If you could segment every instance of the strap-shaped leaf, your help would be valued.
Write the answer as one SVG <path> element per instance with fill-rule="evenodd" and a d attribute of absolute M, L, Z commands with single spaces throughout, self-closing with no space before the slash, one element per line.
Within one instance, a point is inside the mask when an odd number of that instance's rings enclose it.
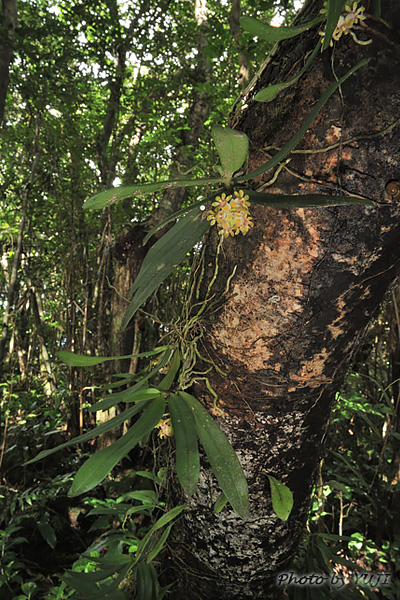
<path fill-rule="evenodd" d="M 167 349 L 167 346 L 163 346 L 153 349 L 155 350 L 133 355 L 118 356 L 106 357 L 103 356 L 99 357 L 95 357 L 76 354 L 72 352 L 64 350 L 57 352 L 57 356 L 64 362 L 70 366 L 91 366 L 100 364 L 107 361 L 118 360 L 132 358 L 140 358 L 150 356 L 161 353 Z"/>
<path fill-rule="evenodd" d="M 136 383 L 131 387 L 121 392 L 115 392 L 107 396 L 101 401 L 92 406 L 89 410 L 92 411 L 105 410 L 121 402 L 125 402 L 138 401 L 133 399 L 136 393 L 140 391 L 144 391 L 143 388 L 147 385 L 147 381 L 167 364 L 172 351 L 168 346 L 166 351 L 153 369 L 145 375 Z"/>
<path fill-rule="evenodd" d="M 160 517 L 153 526 L 149 529 L 145 535 L 140 541 L 138 545 L 135 557 L 135 562 L 139 562 L 142 556 L 146 554 L 151 553 L 155 547 L 157 543 L 157 535 L 155 532 L 171 522 L 174 519 L 186 508 L 186 505 L 180 505 L 175 507 Z"/>
<path fill-rule="evenodd" d="M 319 41 L 305 64 L 295 77 L 285 82 L 281 83 L 273 84 L 267 87 L 262 89 L 255 95 L 254 100 L 260 102 L 268 102 L 273 100 L 279 92 L 295 84 L 309 67 L 312 62 L 320 49 L 321 45 Z"/>
<path fill-rule="evenodd" d="M 272 42 L 276 42 L 285 39 L 291 38 L 298 35 L 324 20 L 322 16 L 307 23 L 298 26 L 288 27 L 277 27 L 266 24 L 255 18 L 245 16 L 240 18 L 240 24 L 243 29 L 258 37 Z"/>
<path fill-rule="evenodd" d="M 153 579 L 151 573 L 150 566 L 141 560 L 137 565 L 136 569 L 136 600 L 156 600 L 156 597 L 153 583 Z"/>
<path fill-rule="evenodd" d="M 107 410 L 120 402 L 127 402 L 125 403 L 138 402 L 144 400 L 151 400 L 159 395 L 159 390 L 155 388 L 147 388 L 134 391 L 130 388 L 129 389 L 113 394 L 93 405 L 89 409 L 90 412 L 94 412 Z"/>
<path fill-rule="evenodd" d="M 70 446 L 86 442 L 99 436 L 111 430 L 124 422 L 143 410 L 147 406 L 149 401 L 145 400 L 137 403 L 135 406 L 131 407 L 120 414 L 112 418 L 86 433 L 76 437 L 54 448 L 42 451 L 34 458 L 23 464 L 26 465 L 36 462 L 58 451 Z"/>
<path fill-rule="evenodd" d="M 173 524 L 170 524 L 164 531 L 157 542 L 154 547 L 149 553 L 147 557 L 146 562 L 149 563 L 156 557 L 163 548 L 169 535 L 172 528 Z"/>
<path fill-rule="evenodd" d="M 285 485 L 280 482 L 272 476 L 268 475 L 269 480 L 271 488 L 271 493 L 272 503 L 273 509 L 275 513 L 280 519 L 285 521 L 289 516 L 293 506 L 293 495 L 290 489 Z"/>
<path fill-rule="evenodd" d="M 120 565 L 115 565 L 106 569 L 97 570 L 92 572 L 71 572 L 75 581 L 98 582 L 103 580 L 109 577 L 115 573 L 120 570 L 123 565 L 127 563 L 125 559 Z"/>
<path fill-rule="evenodd" d="M 353 204 L 360 205 L 374 205 L 373 201 L 368 199 L 350 196 L 340 196 L 321 194 L 287 195 L 283 194 L 275 194 L 259 192 L 255 192 L 251 190 L 243 190 L 248 196 L 252 203 L 279 208 L 294 208 L 321 207 L 345 205 Z"/>
<path fill-rule="evenodd" d="M 208 197 L 193 203 L 190 205 L 182 208 L 166 218 L 162 222 L 158 224 L 154 227 L 148 232 L 143 240 L 142 245 L 144 246 L 152 236 L 164 227 L 169 223 L 177 219 L 185 214 L 191 210 L 195 208 L 199 208 L 215 199 L 216 196 L 224 192 L 225 188 L 221 187 L 215 191 Z"/>
<path fill-rule="evenodd" d="M 160 517 L 152 527 L 153 531 L 157 530 L 163 527 L 177 517 L 187 506 L 185 505 L 178 505 L 180 506 L 176 506 Z"/>
<path fill-rule="evenodd" d="M 144 260 L 140 271 L 131 289 L 130 294 L 135 292 L 135 296 L 129 305 L 121 325 L 125 328 L 136 311 L 184 258 L 191 249 L 203 236 L 209 228 L 209 221 L 203 218 L 204 214 L 198 207 L 191 210 L 170 229 L 166 234 L 161 237 L 149 251 Z"/>
<path fill-rule="evenodd" d="M 63 574 L 63 579 L 67 585 L 78 592 L 85 595 L 84 597 L 91 596 L 95 597 L 95 594 L 98 594 L 99 589 L 95 582 L 90 581 L 85 578 L 83 579 L 75 576 L 78 574 L 71 571 Z"/>
<path fill-rule="evenodd" d="M 163 395 L 160 394 L 157 398 L 153 399 L 149 404 L 138 421 L 130 428 L 128 432 L 111 445 L 94 454 L 81 466 L 76 475 L 69 491 L 69 496 L 74 497 L 92 489 L 104 479 L 115 465 L 135 447 L 139 441 L 155 427 L 161 418 L 165 409 L 165 401 Z"/>
<path fill-rule="evenodd" d="M 363 59 L 348 71 L 341 79 L 331 84 L 318 101 L 300 128 L 284 147 L 279 151 L 268 161 L 247 175 L 234 178 L 234 182 L 240 183 L 238 182 L 248 181 L 255 178 L 271 169 L 281 162 L 294 148 L 298 144 L 305 134 L 315 118 L 328 100 L 340 85 L 360 68 L 368 63 L 368 59 Z"/>
<path fill-rule="evenodd" d="M 324 50 L 329 47 L 332 37 L 340 16 L 341 12 L 343 11 L 346 0 L 328 0 L 327 15 L 327 20 L 325 30 L 325 34 L 324 41 L 322 47 L 323 51 Z"/>
<path fill-rule="evenodd" d="M 177 476 L 179 481 L 187 495 L 190 496 L 195 492 L 197 486 L 199 474 L 200 464 L 198 445 L 198 439 L 195 419 L 192 411 L 184 401 L 180 397 L 175 394 L 170 394 L 167 401 L 176 443 L 176 466 Z"/>
<path fill-rule="evenodd" d="M 227 503 L 228 501 L 224 493 L 222 492 L 221 492 L 218 497 L 215 503 L 214 504 L 214 512 L 217 514 L 221 512 Z"/>
<path fill-rule="evenodd" d="M 205 451 L 215 476 L 223 492 L 231 505 L 238 515 L 244 519 L 248 518 L 249 514 L 249 503 L 247 482 L 242 468 L 238 458 L 227 438 L 214 420 L 205 408 L 200 404 L 196 398 L 185 392 L 179 392 L 179 396 L 184 400 L 192 411 L 195 418 L 198 437 Z"/>
<path fill-rule="evenodd" d="M 231 178 L 232 174 L 241 167 L 247 158 L 249 142 L 245 133 L 225 127 L 217 126 L 212 126 L 212 136 L 221 161 L 223 177 Z"/>
<path fill-rule="evenodd" d="M 177 372 L 178 372 L 180 365 L 180 356 L 179 352 L 176 348 L 173 352 L 172 360 L 171 358 L 168 372 L 162 380 L 158 385 L 158 389 L 162 391 L 168 391 L 172 385 Z"/>
<path fill-rule="evenodd" d="M 221 182 L 221 178 L 216 178 L 206 177 L 208 178 L 188 179 L 174 179 L 147 184 L 140 184 L 110 189 L 99 193 L 91 197 L 84 202 L 83 208 L 87 210 L 98 210 L 122 200 L 136 195 L 150 193 L 168 188 L 202 186 Z"/>

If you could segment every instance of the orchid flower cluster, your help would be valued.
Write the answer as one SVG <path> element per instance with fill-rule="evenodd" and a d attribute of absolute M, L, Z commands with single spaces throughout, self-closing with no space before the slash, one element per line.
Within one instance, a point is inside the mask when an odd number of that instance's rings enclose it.
<path fill-rule="evenodd" d="M 213 226 L 215 223 L 219 229 L 218 233 L 225 237 L 237 235 L 240 231 L 244 236 L 254 224 L 249 213 L 249 196 L 244 194 L 243 189 L 238 192 L 234 191 L 234 197 L 231 195 L 221 194 L 221 196 L 216 196 L 215 201 L 211 205 L 216 208 L 209 211 L 209 215 L 207 218 Z"/>
<path fill-rule="evenodd" d="M 173 436 L 173 430 L 171 422 L 171 418 L 164 418 L 159 421 L 159 422 L 155 427 L 160 429 L 159 433 L 158 431 L 158 435 L 162 440 L 162 438 L 169 437 Z"/>
<path fill-rule="evenodd" d="M 345 12 L 340 15 L 339 19 L 330 41 L 330 46 L 333 46 L 333 41 L 338 41 L 344 33 L 344 35 L 350 34 L 357 43 L 363 45 L 369 44 L 372 40 L 363 41 L 358 39 L 352 28 L 358 24 L 363 25 L 366 18 L 364 14 L 365 8 L 362 6 L 358 7 L 358 0 L 351 5 L 350 3 L 346 3 L 344 8 Z M 320 12 L 326 15 L 327 11 L 327 2 L 324 2 L 325 7 Z M 323 43 L 325 38 L 325 31 L 319 33 L 321 36 L 321 43 Z"/>

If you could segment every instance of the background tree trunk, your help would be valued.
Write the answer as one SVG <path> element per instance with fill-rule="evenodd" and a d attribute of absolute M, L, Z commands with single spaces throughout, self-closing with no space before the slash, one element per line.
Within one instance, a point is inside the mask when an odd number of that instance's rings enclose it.
<path fill-rule="evenodd" d="M 17 24 L 17 0 L 2 0 L 1 7 L 0 36 L 0 127 L 2 123 L 4 112 L 9 80 L 9 69 L 12 61 L 15 31 Z"/>
<path fill-rule="evenodd" d="M 270 189 L 278 193 L 305 193 L 354 194 L 374 200 L 374 207 L 355 206 L 306 209 L 252 208 L 256 227 L 245 237 L 225 240 L 220 257 L 218 278 L 221 292 L 235 265 L 237 269 L 231 285 L 232 295 L 208 324 L 203 350 L 228 376 L 210 373 L 210 383 L 217 392 L 225 417 L 217 419 L 238 453 L 249 483 L 251 518 L 242 522 L 228 506 L 220 515 L 213 514 L 212 505 L 220 492 L 207 468 L 202 472 L 199 489 L 193 499 L 184 499 L 190 505 L 176 529 L 171 556 L 171 581 L 178 581 L 173 600 L 187 598 L 188 589 L 193 599 L 275 599 L 282 591 L 274 585 L 277 574 L 285 570 L 296 551 L 307 518 L 310 497 L 336 392 L 340 389 L 353 352 L 386 291 L 400 271 L 399 183 L 386 187 L 390 181 L 400 181 L 398 143 L 400 104 L 400 49 L 395 32 L 400 28 L 400 6 L 396 0 L 384 2 L 382 17 L 393 29 L 369 18 L 365 29 L 356 33 L 362 39 L 372 39 L 370 46 L 357 45 L 350 35 L 319 56 L 298 84 L 279 95 L 273 103 L 261 104 L 251 100 L 255 92 L 269 84 L 287 80 L 299 70 L 319 37 L 315 29 L 298 38 L 282 43 L 246 91 L 229 123 L 247 134 L 250 140 L 249 172 L 259 166 L 275 151 L 270 145 L 281 147 L 294 135 L 328 85 L 366 56 L 371 61 L 341 86 L 322 111 Z M 268 475 L 272 475 L 290 487 L 294 497 L 294 508 L 287 522 L 279 520 L 272 511 Z M 302 22 L 319 15 L 320 2 L 310 0 L 302 12 Z M 199 387 L 195 393 L 212 412 L 212 398 Z M 252 183 L 255 190 L 273 178 L 271 171 Z"/>

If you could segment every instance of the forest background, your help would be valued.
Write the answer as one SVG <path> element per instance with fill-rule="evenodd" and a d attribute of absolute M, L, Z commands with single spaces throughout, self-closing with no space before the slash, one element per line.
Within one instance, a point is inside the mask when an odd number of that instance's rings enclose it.
<path fill-rule="evenodd" d="M 159 538 L 152 526 L 171 506 L 166 502 L 163 464 L 172 447 L 170 438 L 162 439 L 156 433 L 113 471 L 113 475 L 85 496 L 67 497 L 72 480 L 86 458 L 116 439 L 113 431 L 93 442 L 73 446 L 34 465 L 23 465 L 39 453 L 84 432 L 111 415 L 89 412 L 118 372 L 137 373 L 145 367 L 138 357 L 89 369 L 65 364 L 55 354 L 61 350 L 95 356 L 135 355 L 157 347 L 180 312 L 198 247 L 193 249 L 181 265 L 151 296 L 126 333 L 121 329 L 129 291 L 147 251 L 141 242 L 149 231 L 181 207 L 202 198 L 197 188 L 172 189 L 131 197 L 101 211 L 84 212 L 83 203 L 91 195 L 114 186 L 184 177 L 205 177 L 218 161 L 211 134 L 212 124 L 225 124 L 236 99 L 273 46 L 239 29 L 239 14 L 270 20 L 279 16 L 290 24 L 296 11 L 289 0 L 207 2 L 198 0 L 170 2 L 130 1 L 66 2 L 2 0 L 1 72 L 0 199 L 0 310 L 3 326 L 0 347 L 1 396 L 0 593 L 3 599 L 90 597 L 95 580 L 80 580 L 64 574 L 74 563 L 76 572 L 95 573 L 107 549 L 134 562 L 142 541 L 150 531 L 153 571 L 140 572 L 141 566 L 122 575 L 120 597 L 139 597 L 139 582 L 157 573 L 153 591 L 160 599 L 170 586 L 163 557 L 168 549 L 167 536 Z M 331 572 L 334 564 L 346 570 L 399 572 L 400 381 L 400 350 L 399 289 L 394 285 L 374 319 L 356 356 L 332 415 L 327 445 L 313 494 L 308 527 L 296 557 L 298 572 Z M 399 589 L 394 578 L 387 589 L 353 587 L 352 597 L 397 598 Z M 316 597 L 317 591 L 296 588 L 298 597 Z"/>

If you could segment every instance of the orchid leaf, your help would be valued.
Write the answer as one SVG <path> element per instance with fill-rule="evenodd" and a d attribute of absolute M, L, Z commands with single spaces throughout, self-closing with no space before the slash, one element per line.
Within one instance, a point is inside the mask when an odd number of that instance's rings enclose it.
<path fill-rule="evenodd" d="M 183 391 L 178 394 L 186 403 L 194 415 L 198 437 L 205 451 L 214 474 L 222 490 L 232 507 L 241 518 L 246 519 L 249 515 L 249 502 L 247 482 L 242 468 L 238 458 L 227 438 L 207 410 L 200 404 L 198 400 L 189 394 Z"/>
<path fill-rule="evenodd" d="M 24 464 L 27 465 L 38 461 L 58 451 L 68 447 L 89 441 L 115 428 L 141 411 L 147 406 L 149 401 L 145 400 L 138 403 L 116 416 L 108 420 L 87 432 L 68 441 L 54 448 L 41 451 L 38 455 Z"/>
<path fill-rule="evenodd" d="M 192 496 L 195 491 L 198 483 L 200 464 L 198 445 L 198 438 L 196 428 L 196 423 L 192 411 L 184 401 L 180 397 L 175 394 L 170 394 L 167 401 L 173 430 L 176 443 L 176 469 L 179 482 L 188 496 Z"/>
<path fill-rule="evenodd" d="M 353 204 L 358 205 L 373 205 L 373 200 L 350 196 L 340 196 L 321 194 L 290 195 L 255 192 L 251 190 L 243 190 L 249 197 L 249 199 L 252 203 L 279 208 L 297 208 L 320 207 L 347 205 Z"/>
<path fill-rule="evenodd" d="M 328 0 L 327 15 L 327 19 L 324 38 L 322 46 L 322 51 L 328 48 L 332 39 L 333 34 L 337 25 L 339 18 L 345 6 L 346 0 Z"/>
<path fill-rule="evenodd" d="M 323 17 L 319 17 L 307 23 L 298 26 L 288 27 L 277 27 L 266 24 L 255 18 L 245 16 L 240 18 L 240 26 L 246 31 L 257 37 L 271 42 L 275 42 L 286 39 L 292 38 L 309 29 L 315 25 L 320 23 L 324 20 Z"/>
<path fill-rule="evenodd" d="M 201 186 L 209 185 L 215 183 L 221 182 L 221 178 L 217 178 L 205 177 L 207 178 L 189 179 L 174 179 L 146 184 L 140 184 L 115 188 L 110 189 L 99 193 L 87 199 L 83 204 L 83 208 L 87 210 L 98 210 L 122 200 L 140 194 L 145 194 L 170 188 Z"/>
<path fill-rule="evenodd" d="M 247 158 L 249 141 L 245 133 L 225 127 L 217 126 L 212 126 L 212 136 L 219 155 L 222 167 L 222 173 L 224 177 L 230 179 L 233 173 L 237 171 L 243 164 Z"/>
<path fill-rule="evenodd" d="M 306 133 L 315 118 L 332 95 L 346 80 L 360 68 L 368 63 L 368 59 L 363 59 L 346 73 L 343 77 L 330 85 L 317 102 L 300 128 L 284 147 L 279 151 L 268 161 L 253 171 L 246 175 L 234 178 L 234 182 L 238 183 L 251 180 L 263 174 L 271 169 L 281 162 L 295 147 L 299 143 Z"/>
<path fill-rule="evenodd" d="M 193 208 L 151 247 L 144 260 L 140 271 L 130 291 L 130 295 L 135 294 L 123 318 L 122 326 L 125 328 L 137 310 L 158 287 L 183 259 L 196 243 L 200 240 L 210 227 L 209 221 L 204 218 L 204 213 L 198 208 Z"/>
<path fill-rule="evenodd" d="M 312 62 L 316 56 L 321 46 L 319 41 L 307 61 L 303 67 L 296 76 L 286 82 L 274 84 L 262 89 L 255 95 L 254 100 L 260 102 L 268 102 L 273 100 L 277 95 L 281 91 L 295 84 L 309 67 Z"/>
<path fill-rule="evenodd" d="M 272 503 L 273 509 L 276 515 L 282 520 L 286 521 L 289 516 L 293 506 L 293 495 L 290 489 L 285 485 L 280 482 L 275 478 L 269 475 L 268 474 L 269 483 L 270 481 Z"/>
<path fill-rule="evenodd" d="M 92 455 L 80 468 L 77 473 L 68 494 L 71 497 L 75 497 L 92 489 L 102 481 L 110 472 L 117 463 L 123 458 L 138 444 L 140 440 L 154 428 L 161 419 L 165 409 L 165 399 L 161 393 L 158 397 L 149 402 L 142 415 L 136 423 L 121 437 L 115 442 Z"/>
<path fill-rule="evenodd" d="M 164 346 L 153 349 L 155 350 L 133 355 L 117 356 L 108 357 L 102 356 L 96 356 L 95 357 L 76 354 L 72 352 L 64 350 L 57 352 L 58 357 L 69 366 L 92 366 L 100 364 L 107 361 L 118 360 L 132 358 L 141 358 L 158 354 L 166 350 L 167 346 Z"/>

